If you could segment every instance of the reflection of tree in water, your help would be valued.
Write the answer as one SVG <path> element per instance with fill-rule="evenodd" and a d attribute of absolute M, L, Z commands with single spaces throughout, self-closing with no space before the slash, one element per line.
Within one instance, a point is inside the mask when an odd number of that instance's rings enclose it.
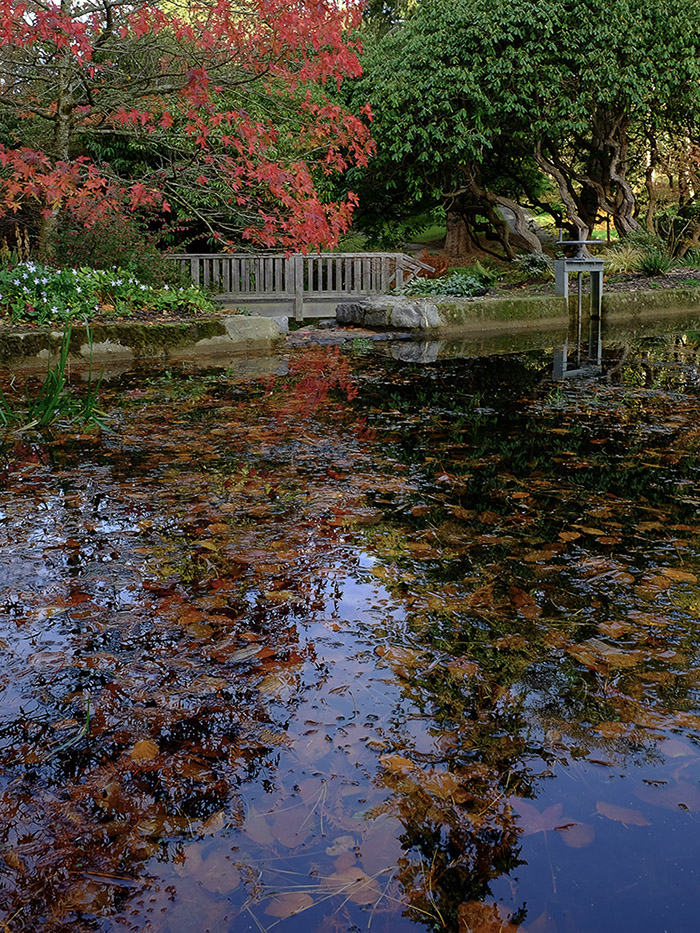
<path fill-rule="evenodd" d="M 3 621 L 12 621 L 29 647 L 29 665 L 20 653 L 10 653 L 4 684 L 15 678 L 20 714 L 5 721 L 0 736 L 4 773 L 1 835 L 13 881 L 0 890 L 0 904 L 17 929 L 74 929 L 76 919 L 119 911 L 152 860 L 176 861 L 185 843 L 243 821 L 240 783 L 262 781 L 272 772 L 304 689 L 303 667 L 314 660 L 313 645 L 300 646 L 297 625 L 324 605 L 317 569 L 344 548 L 335 527 L 316 533 L 331 504 L 359 496 L 352 488 L 324 499 L 317 488 L 343 487 L 347 474 L 341 437 L 333 441 L 333 418 L 341 425 L 346 409 L 336 401 L 353 388 L 342 366 L 327 379 L 337 353 L 309 355 L 307 368 L 297 367 L 285 388 L 252 392 L 253 403 L 238 409 L 228 404 L 226 383 L 213 382 L 198 398 L 196 416 L 186 394 L 177 404 L 158 387 L 136 391 L 117 444 L 106 438 L 99 458 L 91 458 L 78 441 L 58 442 L 48 458 L 17 447 L 7 461 L 17 491 L 11 496 L 15 567 L 55 568 L 42 590 L 30 573 L 16 583 L 22 599 L 2 605 Z M 296 454 L 291 448 L 313 450 L 321 474 L 311 475 Z M 235 883 L 236 867 L 230 861 L 222 866 L 221 890 Z M 202 426 L 213 432 L 202 445 Z M 363 456 L 357 436 L 354 455 Z"/>
<path fill-rule="evenodd" d="M 697 540 L 697 528 L 682 525 L 695 510 L 677 491 L 697 476 L 692 451 L 698 404 L 692 397 L 636 396 L 603 386 L 536 390 L 535 397 L 513 405 L 506 394 L 491 393 L 488 406 L 469 365 L 463 381 L 454 362 L 416 377 L 401 408 L 392 381 L 370 387 L 378 444 L 408 467 L 419 491 L 407 501 L 375 499 L 385 512 L 385 523 L 365 531 L 368 549 L 382 556 L 386 584 L 405 609 L 405 623 L 387 626 L 393 645 L 384 656 L 400 680 L 408 708 L 419 710 L 440 748 L 428 753 L 413 745 L 410 724 L 397 715 L 391 745 L 402 753 L 386 757 L 384 784 L 393 791 L 390 806 L 403 823 L 407 860 L 400 873 L 410 901 L 424 910 L 429 903 L 455 926 L 465 900 L 487 898 L 490 879 L 518 863 L 517 824 L 507 801 L 536 794 L 540 770 L 592 754 L 619 763 L 657 760 L 658 727 L 697 728 L 692 714 L 699 706 L 697 667 L 700 645 L 694 611 L 678 602 L 683 593 L 697 592 L 695 573 L 674 566 L 674 538 Z M 690 541 L 682 540 L 686 562 L 698 559 Z"/>

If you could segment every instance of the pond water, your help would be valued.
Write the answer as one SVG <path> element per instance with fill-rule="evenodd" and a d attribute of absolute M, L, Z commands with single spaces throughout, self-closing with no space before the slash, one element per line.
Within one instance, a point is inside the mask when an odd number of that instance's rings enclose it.
<path fill-rule="evenodd" d="M 551 382 L 552 347 L 418 364 L 358 341 L 350 348 L 308 348 L 275 362 L 280 374 L 244 379 L 229 371 L 128 372 L 101 389 L 113 433 L 5 438 L 0 468 L 0 917 L 9 931 L 305 931 L 458 931 L 462 933 L 657 933 L 695 930 L 700 909 L 700 557 L 699 552 L 700 332 L 637 339 L 605 350 L 604 376 Z"/>

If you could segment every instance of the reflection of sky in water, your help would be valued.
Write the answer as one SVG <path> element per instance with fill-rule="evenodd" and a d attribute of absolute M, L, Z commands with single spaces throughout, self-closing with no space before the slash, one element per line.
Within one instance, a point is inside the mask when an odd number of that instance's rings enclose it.
<path fill-rule="evenodd" d="M 13 455 L 14 483 L 0 490 L 0 754 L 4 767 L 2 840 L 34 873 L 7 872 L 0 907 L 10 916 L 55 888 L 56 922 L 30 917 L 49 931 L 89 914 L 102 929 L 242 931 L 278 928 L 288 931 L 450 929 L 487 924 L 493 900 L 526 933 L 692 930 L 698 908 L 700 769 L 697 669 L 697 525 L 692 505 L 697 476 L 691 441 L 698 414 L 694 397 L 605 385 L 541 388 L 540 357 L 411 371 L 362 358 L 359 408 L 349 409 L 337 399 L 308 414 L 293 442 L 283 433 L 273 391 L 241 411 L 231 405 L 226 382 L 211 382 L 198 403 L 177 394 L 130 401 L 119 441 L 104 440 L 99 467 L 77 446 L 50 462 Z M 358 412 L 369 415 L 373 433 L 359 438 L 353 428 Z M 510 365 L 517 393 L 501 390 Z M 639 485 L 625 494 L 624 471 Z M 90 706 L 90 739 L 80 737 Z M 308 450 L 302 466 L 288 452 Z"/>

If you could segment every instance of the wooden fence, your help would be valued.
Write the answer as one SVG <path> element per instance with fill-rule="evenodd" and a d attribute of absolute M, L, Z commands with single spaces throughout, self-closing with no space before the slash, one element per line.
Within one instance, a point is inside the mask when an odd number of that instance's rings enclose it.
<path fill-rule="evenodd" d="M 341 300 L 349 297 L 383 294 L 400 287 L 415 277 L 421 269 L 433 271 L 429 265 L 402 253 L 323 253 L 319 254 L 245 253 L 225 254 L 173 254 L 170 258 L 188 270 L 193 283 L 202 287 L 220 289 L 217 299 L 234 302 L 248 303 L 277 301 L 292 305 L 294 318 L 301 321 L 304 316 L 304 302 L 312 300 Z"/>

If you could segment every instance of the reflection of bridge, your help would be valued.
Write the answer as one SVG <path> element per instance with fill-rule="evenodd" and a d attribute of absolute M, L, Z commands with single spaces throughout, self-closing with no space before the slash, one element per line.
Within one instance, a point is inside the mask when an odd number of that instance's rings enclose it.
<path fill-rule="evenodd" d="M 273 313 L 291 315 L 299 321 L 305 317 L 334 316 L 336 302 L 351 297 L 384 294 L 407 283 L 422 270 L 433 271 L 431 267 L 404 253 L 315 253 L 306 255 L 277 253 L 176 254 L 169 257 L 188 270 L 194 284 L 207 288 L 221 289 L 215 298 L 226 306 L 235 306 L 265 314 Z"/>

